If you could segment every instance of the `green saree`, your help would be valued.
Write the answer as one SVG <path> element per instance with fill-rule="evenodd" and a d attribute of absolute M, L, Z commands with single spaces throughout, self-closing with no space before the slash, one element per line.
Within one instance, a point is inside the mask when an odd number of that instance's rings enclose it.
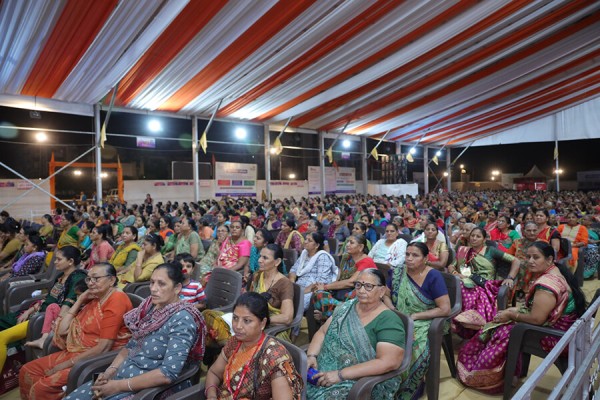
<path fill-rule="evenodd" d="M 365 329 L 362 325 L 354 306 L 358 301 L 354 299 L 340 304 L 335 310 L 332 317 L 332 321 L 328 329 L 323 342 L 324 344 L 317 358 L 319 370 L 323 372 L 337 370 L 371 360 L 376 358 L 376 352 L 372 345 Z M 346 399 L 356 380 L 345 380 L 330 387 L 307 385 L 307 398 L 311 400 L 323 400 Z M 396 377 L 374 386 L 372 399 L 393 399 L 400 383 L 400 377 Z"/>
<path fill-rule="evenodd" d="M 431 324 L 431 320 L 415 320 L 414 323 L 414 332 L 411 364 L 410 368 L 401 375 L 402 382 L 398 391 L 396 398 L 405 399 L 411 399 L 426 375 L 429 366 L 430 352 L 428 338 L 428 332 Z M 406 273 L 406 267 L 396 268 L 392 279 L 392 301 L 396 308 L 403 313 L 409 315 L 416 313 L 427 311 L 436 307 L 435 301 L 426 297 Z"/>

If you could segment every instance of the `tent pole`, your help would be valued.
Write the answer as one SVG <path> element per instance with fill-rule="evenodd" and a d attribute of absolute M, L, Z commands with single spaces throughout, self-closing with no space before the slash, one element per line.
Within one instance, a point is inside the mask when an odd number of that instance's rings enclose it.
<path fill-rule="evenodd" d="M 451 149 L 449 146 L 447 149 L 446 165 L 447 173 L 447 193 L 451 192 L 452 175 L 451 164 Z"/>
<path fill-rule="evenodd" d="M 265 165 L 265 191 L 267 199 L 271 199 L 270 195 L 271 191 L 270 192 L 271 178 L 271 156 L 270 151 L 271 147 L 270 142 L 270 132 L 269 125 L 265 124 L 263 126 L 264 137 L 265 151 L 264 155 Z"/>
<path fill-rule="evenodd" d="M 368 184 L 367 173 L 368 175 L 367 166 L 367 161 L 370 155 L 367 152 L 367 144 L 366 140 L 367 140 L 365 136 L 361 136 L 361 150 L 363 163 L 362 161 L 361 165 L 361 169 L 362 181 L 363 191 L 362 189 L 363 194 L 368 194 Z"/>
<path fill-rule="evenodd" d="M 428 154 L 429 147 L 424 145 L 423 149 L 424 155 L 423 153 L 423 158 L 424 162 L 423 163 L 424 167 L 423 171 L 424 175 L 424 194 L 428 194 L 429 192 L 429 173 L 428 169 L 429 165 Z"/>
<path fill-rule="evenodd" d="M 96 203 L 98 206 L 102 206 L 103 197 L 102 188 L 102 179 L 101 175 L 102 171 L 102 145 L 100 117 L 100 105 L 95 103 L 94 108 L 94 121 L 96 137 L 95 157 L 96 165 Z M 107 117 L 108 120 L 108 114 Z"/>
<path fill-rule="evenodd" d="M 194 202 L 197 203 L 199 202 L 200 193 L 199 182 L 199 171 L 198 158 L 199 146 L 198 127 L 198 123 L 197 116 L 193 115 L 192 118 L 192 146 L 193 170 L 194 192 Z"/>
<path fill-rule="evenodd" d="M 325 159 L 326 155 L 325 154 L 324 135 L 322 131 L 319 131 L 318 136 L 319 134 L 319 151 L 320 173 L 321 195 L 321 199 L 324 199 L 326 191 L 325 186 Z"/>

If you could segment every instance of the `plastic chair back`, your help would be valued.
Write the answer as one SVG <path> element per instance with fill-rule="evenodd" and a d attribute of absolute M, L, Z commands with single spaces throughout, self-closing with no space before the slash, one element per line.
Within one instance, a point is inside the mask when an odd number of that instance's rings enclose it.
<path fill-rule="evenodd" d="M 128 296 L 132 304 L 133 308 L 137 308 L 144 300 L 144 298 L 140 297 L 140 296 L 133 293 L 127 293 Z"/>
<path fill-rule="evenodd" d="M 291 328 L 298 327 L 300 326 L 304 312 L 304 295 L 303 288 L 297 284 L 293 282 L 294 294 L 294 317 L 292 321 L 289 325 L 274 325 L 270 326 L 265 329 L 265 333 L 275 336 L 276 334 Z"/>
<path fill-rule="evenodd" d="M 235 302 L 241 293 L 242 283 L 242 276 L 238 272 L 229 270 L 225 268 L 214 268 L 205 289 L 205 293 L 207 297 L 207 308 L 212 309 L 218 309 L 225 312 L 231 311 Z"/>
<path fill-rule="evenodd" d="M 283 249 L 284 261 L 288 273 L 296 262 L 299 256 L 297 251 L 293 249 Z"/>
<path fill-rule="evenodd" d="M 207 240 L 203 239 L 201 240 L 204 251 L 206 253 L 210 247 L 212 243 L 212 241 L 211 240 Z"/>
<path fill-rule="evenodd" d="M 298 371 L 304 382 L 302 394 L 302 399 L 306 399 L 307 376 L 306 372 L 308 368 L 307 367 L 307 356 L 305 352 L 298 347 L 293 344 L 286 341 L 277 339 L 287 350 L 292 358 L 296 371 Z"/>

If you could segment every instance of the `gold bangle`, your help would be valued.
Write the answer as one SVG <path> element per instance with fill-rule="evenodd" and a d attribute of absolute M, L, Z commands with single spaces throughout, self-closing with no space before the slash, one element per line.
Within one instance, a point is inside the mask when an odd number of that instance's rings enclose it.
<path fill-rule="evenodd" d="M 518 322 L 519 318 L 519 312 L 517 312 L 515 318 L 515 322 Z"/>

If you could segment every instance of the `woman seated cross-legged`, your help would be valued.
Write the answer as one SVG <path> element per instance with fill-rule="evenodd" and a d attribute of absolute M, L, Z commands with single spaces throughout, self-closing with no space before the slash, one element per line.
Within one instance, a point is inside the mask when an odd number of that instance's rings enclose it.
<path fill-rule="evenodd" d="M 386 291 L 386 280 L 382 272 L 376 269 L 367 269 L 359 274 L 355 284 L 357 298 L 338 305 L 333 314 L 314 336 L 308 348 L 308 366 L 320 371 L 313 377 L 317 379 L 317 385 L 308 385 L 307 398 L 311 400 L 332 399 L 345 399 L 358 379 L 363 377 L 380 375 L 398 369 L 403 360 L 406 337 L 403 323 L 399 316 L 385 305 L 382 300 Z M 400 384 L 399 376 L 376 385 L 373 391 L 373 399 L 394 399 Z"/>
<path fill-rule="evenodd" d="M 296 370 L 291 357 L 284 346 L 272 337 L 267 337 L 263 331 L 269 324 L 270 306 L 265 298 L 258 293 L 248 292 L 241 295 L 234 306 L 233 312 L 232 325 L 235 335 L 228 340 L 217 359 L 208 371 L 205 387 L 205 395 L 208 400 L 243 399 L 265 400 L 276 399 L 300 399 L 303 387 L 303 380 Z"/>
<path fill-rule="evenodd" d="M 402 381 L 397 398 L 410 399 L 423 388 L 423 380 L 429 367 L 429 347 L 428 332 L 433 318 L 449 316 L 451 310 L 447 287 L 440 272 L 427 264 L 428 256 L 428 248 L 425 243 L 413 242 L 408 245 L 406 252 L 405 264 L 395 270 L 392 280 L 391 297 L 384 297 L 384 301 L 388 307 L 398 310 L 410 316 L 414 322 L 414 333 L 411 365 L 410 369 L 402 374 Z"/>
<path fill-rule="evenodd" d="M 89 399 L 129 399 L 138 391 L 171 383 L 177 378 L 187 364 L 200 362 L 204 354 L 204 340 L 206 331 L 204 321 L 200 313 L 192 304 L 178 300 L 184 278 L 180 265 L 167 263 L 159 265 L 153 272 L 150 281 L 151 295 L 138 307 L 125 314 L 124 323 L 132 334 L 131 339 L 96 381 L 86 383 L 67 396 L 66 400 Z M 169 392 L 175 392 L 189 386 L 189 382 L 184 382 Z"/>
<path fill-rule="evenodd" d="M 61 399 L 63 395 L 63 386 L 67 384 L 69 372 L 76 362 L 90 358 L 123 346 L 131 335 L 123 322 L 123 315 L 133 308 L 127 295 L 116 288 L 116 271 L 112 265 L 105 263 L 98 263 L 91 268 L 85 280 L 88 285 L 88 290 L 79 296 L 68 312 L 57 319 L 53 342 L 62 350 L 30 362 L 24 365 L 19 372 L 19 382 L 21 399 Z"/>

